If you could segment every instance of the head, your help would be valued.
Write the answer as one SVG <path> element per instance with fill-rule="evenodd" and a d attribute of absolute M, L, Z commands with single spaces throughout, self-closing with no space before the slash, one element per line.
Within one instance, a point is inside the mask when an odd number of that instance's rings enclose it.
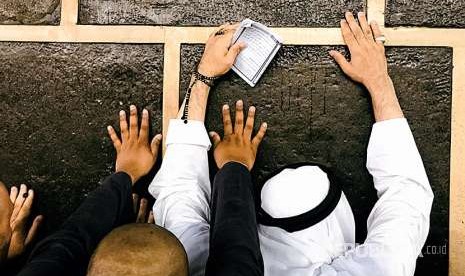
<path fill-rule="evenodd" d="M 287 168 L 271 178 L 265 183 L 261 191 L 261 208 L 274 219 L 295 217 L 313 210 L 330 196 L 330 187 L 333 180 L 328 177 L 327 173 L 317 166 L 303 166 L 295 168 Z M 320 221 L 312 225 L 292 233 L 280 228 L 261 225 L 260 230 L 264 237 L 272 232 L 272 236 L 281 235 L 282 246 L 292 248 L 302 246 L 303 250 L 308 247 L 313 248 L 311 252 L 318 252 L 311 257 L 312 261 L 323 262 L 340 255 L 344 250 L 344 245 L 354 243 L 355 233 L 355 227 L 353 215 L 350 207 L 343 192 L 340 197 L 335 197 L 334 208 L 325 209 Z M 265 251 L 271 251 L 266 249 L 264 244 Z"/>
<path fill-rule="evenodd" d="M 141 276 L 145 275 L 160 276 L 188 276 L 188 265 L 186 253 L 181 243 L 172 233 L 161 227 L 151 224 L 140 224 L 128 224 L 115 229 L 102 240 L 98 246 L 89 264 L 87 276 L 92 276 L 127 276 L 136 275 Z"/>

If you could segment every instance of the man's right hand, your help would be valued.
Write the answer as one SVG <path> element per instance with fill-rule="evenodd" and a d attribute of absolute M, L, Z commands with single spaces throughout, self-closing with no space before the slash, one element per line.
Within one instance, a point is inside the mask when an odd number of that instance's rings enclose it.
<path fill-rule="evenodd" d="M 230 110 L 228 105 L 223 106 L 224 139 L 222 140 L 216 132 L 209 132 L 215 148 L 214 153 L 215 160 L 217 165 L 220 169 L 229 162 L 236 162 L 245 165 L 249 171 L 252 170 L 255 161 L 258 148 L 266 132 L 267 124 L 263 123 L 255 137 L 252 140 L 252 136 L 255 114 L 255 107 L 250 107 L 249 110 L 246 123 L 244 128 L 244 120 L 243 103 L 240 99 L 236 104 L 236 111 L 235 126 L 233 127 L 230 114 Z"/>
<path fill-rule="evenodd" d="M 402 111 L 398 102 L 393 84 L 388 74 L 387 62 L 385 54 L 384 42 L 375 40 L 382 36 L 381 30 L 376 22 L 372 22 L 369 26 L 365 13 L 361 12 L 358 15 L 358 24 L 351 12 L 345 14 L 346 19 L 341 21 L 341 30 L 343 38 L 349 49 L 351 57 L 351 61 L 347 61 L 343 55 L 337 51 L 330 51 L 330 55 L 334 58 L 344 72 L 346 74 L 355 81 L 363 84 L 368 90 L 372 98 L 374 113 L 376 121 L 379 121 L 403 117 Z"/>
<path fill-rule="evenodd" d="M 232 67 L 241 50 L 247 46 L 242 43 L 237 43 L 231 46 L 232 37 L 240 24 L 226 24 L 221 26 L 220 26 L 218 30 L 212 33 L 206 43 L 204 52 L 198 67 L 198 72 L 203 75 L 209 77 L 218 77 L 228 72 Z"/>
<path fill-rule="evenodd" d="M 108 132 L 117 153 L 116 164 L 116 172 L 125 172 L 130 176 L 133 184 L 149 172 L 157 160 L 160 143 L 162 139 L 161 134 L 156 135 L 149 144 L 149 116 L 148 112 L 145 108 L 142 113 L 142 122 L 139 130 L 137 109 L 134 105 L 130 105 L 130 110 L 129 129 L 125 111 L 120 111 L 120 118 L 121 140 L 118 136 L 112 126 L 108 126 Z"/>

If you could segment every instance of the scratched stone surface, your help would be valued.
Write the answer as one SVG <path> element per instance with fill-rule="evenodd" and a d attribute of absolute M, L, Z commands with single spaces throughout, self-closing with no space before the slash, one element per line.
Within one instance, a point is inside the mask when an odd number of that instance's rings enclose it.
<path fill-rule="evenodd" d="M 88 194 L 101 183 L 104 178 L 112 172 L 115 155 L 110 139 L 107 137 L 106 126 L 111 124 L 117 127 L 119 110 L 124 109 L 128 112 L 130 104 L 134 104 L 140 108 L 146 107 L 151 115 L 151 125 L 153 134 L 161 132 L 163 49 L 162 45 L 68 44 L 0 43 L 0 60 L 2 67 L 0 74 L 0 108 L 2 115 L 0 122 L 0 179 L 9 186 L 24 183 L 29 184 L 36 192 L 37 213 L 45 214 L 45 233 L 49 233 L 58 227 L 70 213 L 74 211 Z"/>
<path fill-rule="evenodd" d="M 241 79 L 233 73 L 227 74 L 210 94 L 210 103 L 207 115 L 207 129 L 222 132 L 221 106 L 226 103 L 232 105 L 238 99 L 243 99 L 247 105 L 255 105 L 257 109 L 257 122 L 266 121 L 269 126 L 268 133 L 259 151 L 254 176 L 255 181 L 260 182 L 269 173 L 286 164 L 312 160 L 327 163 L 336 168 L 344 179 L 343 188 L 348 197 L 356 217 L 358 242 L 363 242 L 366 235 L 366 219 L 376 200 L 376 195 L 371 178 L 366 169 L 366 149 L 373 120 L 371 113 L 370 100 L 365 89 L 346 78 L 327 53 L 330 47 L 303 46 L 286 46 L 280 52 L 255 88 L 251 88 Z M 424 161 L 435 196 L 431 219 L 431 231 L 426 246 L 442 246 L 448 243 L 449 170 L 452 50 L 448 48 L 388 48 L 387 52 L 390 72 L 405 114 L 409 121 Z M 416 275 L 447 275 L 448 255 L 432 255 L 425 246 L 423 253 L 424 257 L 419 259 Z M 188 85 L 189 75 L 196 61 L 200 57 L 203 47 L 198 45 L 182 45 L 182 99 Z"/>
<path fill-rule="evenodd" d="M 20 24 L 35 25 L 39 24 L 48 25 L 58 25 L 60 20 L 60 0 L 2 0 L 0 3 L 0 24 Z"/>
<path fill-rule="evenodd" d="M 193 0 L 143 0 L 139 1 L 125 0 L 80 0 L 79 18 L 80 24 L 142 24 L 188 26 L 194 25 L 199 26 L 214 26 L 229 22 L 241 21 L 246 18 L 250 18 L 270 26 L 327 27 L 338 26 L 340 19 L 346 10 L 363 11 L 366 1 L 356 0 L 346 0 L 342 1 L 334 0 L 316 0 L 312 1 L 296 0 L 258 0 L 254 1 L 222 0 L 207 1 Z"/>
<path fill-rule="evenodd" d="M 457 28 L 465 28 L 465 1 L 461 0 L 387 0 L 385 18 L 387 26 L 411 26 L 434 27 Z"/>

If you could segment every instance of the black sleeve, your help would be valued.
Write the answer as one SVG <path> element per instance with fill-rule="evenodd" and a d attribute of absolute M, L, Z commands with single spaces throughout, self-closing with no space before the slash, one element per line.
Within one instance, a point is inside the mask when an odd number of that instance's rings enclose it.
<path fill-rule="evenodd" d="M 210 251 L 206 269 L 206 275 L 218 275 L 222 276 L 227 275 L 264 275 L 263 259 L 260 250 L 257 227 L 256 216 L 253 194 L 253 185 L 251 179 L 250 173 L 244 165 L 232 162 L 223 166 L 216 176 L 213 185 L 211 208 Z"/>
<path fill-rule="evenodd" d="M 93 191 L 75 212 L 69 217 L 60 230 L 40 242 L 33 250 L 27 263 L 18 275 L 22 276 L 41 275 L 53 276 L 54 275 L 85 275 L 90 257 L 98 244 L 112 229 L 135 220 L 135 216 L 132 205 L 131 178 L 125 173 L 116 173 L 106 178 L 102 186 Z"/>

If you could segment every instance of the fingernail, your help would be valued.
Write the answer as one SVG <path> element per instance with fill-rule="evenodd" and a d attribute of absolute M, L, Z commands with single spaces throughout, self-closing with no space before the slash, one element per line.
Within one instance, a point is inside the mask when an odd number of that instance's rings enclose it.
<path fill-rule="evenodd" d="M 268 127 L 267 123 L 263 123 L 263 127 L 266 128 Z"/>
<path fill-rule="evenodd" d="M 119 113 L 120 116 L 125 116 L 125 111 L 123 110 L 122 109 Z"/>
<path fill-rule="evenodd" d="M 225 110 L 229 109 L 229 106 L 227 105 L 223 105 L 223 110 Z"/>
<path fill-rule="evenodd" d="M 161 134 L 157 134 L 156 136 L 156 140 L 157 138 L 160 142 L 162 139 L 162 135 Z"/>
<path fill-rule="evenodd" d="M 347 21 L 345 19 L 341 19 L 341 24 L 345 23 Z"/>
<path fill-rule="evenodd" d="M 112 127 L 111 126 L 107 126 L 107 130 L 110 131 L 112 130 Z"/>
<path fill-rule="evenodd" d="M 143 112 L 143 116 L 146 117 L 148 116 L 148 110 L 144 109 Z"/>
<path fill-rule="evenodd" d="M 131 105 L 130 108 L 130 110 L 135 110 L 136 108 L 136 106 L 135 105 Z"/>
<path fill-rule="evenodd" d="M 358 16 L 364 16 L 366 14 L 364 12 L 360 12 L 359 11 Z"/>
<path fill-rule="evenodd" d="M 249 113 L 250 112 L 254 113 L 256 110 L 257 109 L 253 106 L 252 105 L 249 109 Z"/>
<path fill-rule="evenodd" d="M 236 104 L 239 106 L 243 105 L 243 101 L 242 100 L 238 100 Z"/>

